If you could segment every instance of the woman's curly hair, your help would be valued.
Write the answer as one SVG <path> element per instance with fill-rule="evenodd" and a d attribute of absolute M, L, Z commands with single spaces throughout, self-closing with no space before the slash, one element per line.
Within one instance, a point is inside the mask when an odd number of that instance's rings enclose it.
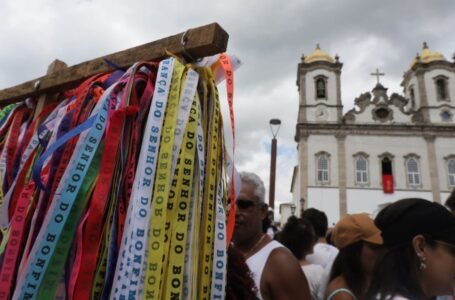
<path fill-rule="evenodd" d="M 225 300 L 258 300 L 257 293 L 258 289 L 256 286 L 251 273 L 241 252 L 234 247 L 230 246 L 228 249 L 227 275 L 226 296 Z"/>

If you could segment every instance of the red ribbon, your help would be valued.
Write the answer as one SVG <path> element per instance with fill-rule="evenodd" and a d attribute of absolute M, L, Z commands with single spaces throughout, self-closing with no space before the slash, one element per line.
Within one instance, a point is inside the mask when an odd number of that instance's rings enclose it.
<path fill-rule="evenodd" d="M 235 146 L 235 123 L 233 103 L 234 103 L 233 97 L 234 95 L 234 81 L 232 64 L 228 56 L 224 53 L 220 55 L 220 59 L 221 65 L 225 73 L 226 81 L 227 94 L 229 107 L 230 116 L 230 120 L 233 138 L 233 152 L 232 163 L 233 163 L 231 175 L 230 203 L 230 208 L 228 217 L 227 228 L 227 237 L 226 242 L 229 247 L 233 234 L 235 222 L 236 207 L 235 200 L 234 166 Z"/>

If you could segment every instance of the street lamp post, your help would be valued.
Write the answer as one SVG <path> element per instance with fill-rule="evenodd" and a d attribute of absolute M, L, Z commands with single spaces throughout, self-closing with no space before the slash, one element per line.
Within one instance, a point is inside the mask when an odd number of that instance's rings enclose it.
<path fill-rule="evenodd" d="M 295 216 L 296 206 L 293 204 L 292 203 L 290 207 L 291 211 L 291 215 L 294 216 Z"/>
<path fill-rule="evenodd" d="M 270 119 L 269 123 L 271 130 L 273 136 L 271 146 L 271 159 L 270 172 L 269 195 L 269 206 L 273 209 L 274 209 L 275 187 L 276 165 L 277 143 L 276 136 L 280 128 L 281 124 L 281 120 L 279 119 Z"/>

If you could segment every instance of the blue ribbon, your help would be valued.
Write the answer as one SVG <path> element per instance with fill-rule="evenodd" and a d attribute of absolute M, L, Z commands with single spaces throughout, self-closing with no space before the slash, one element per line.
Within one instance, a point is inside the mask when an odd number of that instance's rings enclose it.
<path fill-rule="evenodd" d="M 35 299 L 52 255 L 56 249 L 56 244 L 59 239 L 66 221 L 75 201 L 77 201 L 76 197 L 102 138 L 106 127 L 108 115 L 108 101 L 110 93 L 105 93 L 100 100 L 102 107 L 99 112 L 66 134 L 52 145 L 39 160 L 39 167 L 34 175 L 39 174 L 42 166 L 47 157 L 54 151 L 71 138 L 89 128 L 91 128 L 81 145 L 80 151 L 73 155 L 74 160 L 68 166 L 70 171 L 67 178 L 63 183 L 65 188 L 61 189 L 61 194 L 56 194 L 47 216 L 42 228 L 43 234 L 39 235 L 40 239 L 34 247 L 24 270 L 26 274 L 21 286 L 15 286 L 19 293 L 19 299 Z M 78 165 L 85 165 L 82 169 Z M 43 186 L 40 179 L 41 188 Z"/>
<path fill-rule="evenodd" d="M 125 73 L 125 71 L 121 70 L 115 70 L 103 83 L 103 88 L 106 89 L 112 85 L 113 84 L 117 82 Z"/>
<path fill-rule="evenodd" d="M 48 149 L 42 154 L 33 168 L 33 179 L 36 185 L 39 189 L 43 190 L 48 193 L 51 191 L 46 187 L 42 181 L 40 176 L 43 165 L 46 160 L 50 156 L 61 146 L 65 144 L 69 140 L 74 137 L 80 134 L 84 131 L 92 127 L 94 123 L 98 116 L 98 114 L 91 117 L 84 122 L 68 132 L 61 137 L 60 139 L 56 140 L 54 144 L 50 145 Z"/>
<path fill-rule="evenodd" d="M 110 60 L 106 58 L 103 58 L 103 59 L 106 63 L 108 65 L 113 68 L 117 70 L 121 70 L 125 72 L 126 70 L 126 69 L 121 67 Z"/>

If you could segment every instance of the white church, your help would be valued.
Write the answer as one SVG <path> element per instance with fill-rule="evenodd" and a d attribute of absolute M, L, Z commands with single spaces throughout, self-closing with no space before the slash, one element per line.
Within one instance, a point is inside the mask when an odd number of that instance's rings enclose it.
<path fill-rule="evenodd" d="M 362 93 L 355 100 L 355 107 L 343 114 L 340 80 L 343 65 L 337 56 L 333 57 L 318 48 L 308 56 L 303 56 L 298 66 L 297 83 L 299 94 L 299 107 L 295 138 L 298 150 L 298 163 L 294 170 L 291 187 L 297 215 L 301 208 L 313 207 L 325 211 L 331 224 L 347 213 L 369 212 L 373 214 L 388 203 L 407 197 L 419 197 L 443 203 L 455 186 L 455 56 L 450 62 L 440 53 L 433 51 L 424 43 L 423 50 L 412 61 L 402 80 L 403 94 L 388 95 L 387 89 L 378 82 L 371 92 Z M 376 76 L 383 75 L 376 70 Z"/>

